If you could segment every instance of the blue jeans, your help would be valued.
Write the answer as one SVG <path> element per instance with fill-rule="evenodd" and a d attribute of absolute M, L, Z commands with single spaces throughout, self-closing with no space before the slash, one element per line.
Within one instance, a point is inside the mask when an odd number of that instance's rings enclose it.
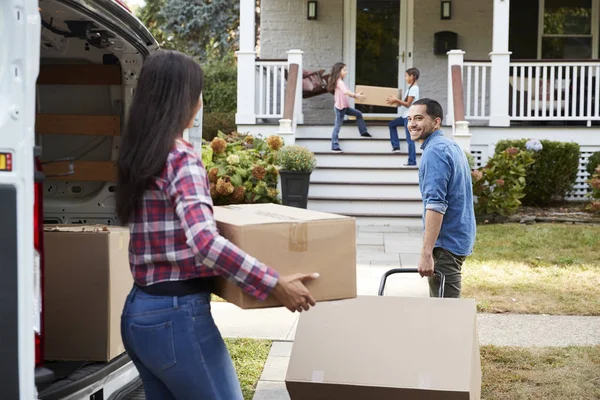
<path fill-rule="evenodd" d="M 123 310 L 121 328 L 122 338 L 126 351 L 139 371 L 147 400 L 243 400 L 239 382 L 228 351 L 211 315 L 210 300 L 210 293 L 201 293 L 179 297 L 153 296 L 145 293 L 134 286 L 127 299 Z"/>
<path fill-rule="evenodd" d="M 332 149 L 336 149 L 339 148 L 339 132 L 343 123 L 345 115 L 355 116 L 357 120 L 357 124 L 358 128 L 360 134 L 367 132 L 367 129 L 361 112 L 353 108 L 346 108 L 340 110 L 334 107 L 335 113 L 336 114 L 335 123 L 332 135 Z"/>
<path fill-rule="evenodd" d="M 400 149 L 400 142 L 398 134 L 397 127 L 403 126 L 405 130 L 406 139 L 408 147 L 408 164 L 412 165 L 416 165 L 416 147 L 414 141 L 411 139 L 409 131 L 407 127 L 408 123 L 407 119 L 403 117 L 400 117 L 395 119 L 389 123 L 390 136 L 391 144 L 394 149 Z"/>

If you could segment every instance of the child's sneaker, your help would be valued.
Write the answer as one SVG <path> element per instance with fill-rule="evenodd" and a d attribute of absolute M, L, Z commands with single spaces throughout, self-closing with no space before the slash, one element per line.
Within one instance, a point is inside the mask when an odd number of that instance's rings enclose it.
<path fill-rule="evenodd" d="M 331 151 L 334 153 L 341 153 L 344 151 L 341 148 L 337 147 L 338 148 L 333 148 Z"/>
<path fill-rule="evenodd" d="M 394 153 L 399 153 L 401 152 L 400 148 L 393 148 L 392 151 Z"/>
<path fill-rule="evenodd" d="M 362 137 L 367 137 L 371 138 L 373 136 L 368 132 L 364 132 L 359 135 Z"/>

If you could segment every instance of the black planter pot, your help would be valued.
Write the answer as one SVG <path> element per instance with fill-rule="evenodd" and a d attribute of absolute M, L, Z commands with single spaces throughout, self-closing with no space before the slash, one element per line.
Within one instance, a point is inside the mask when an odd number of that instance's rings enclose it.
<path fill-rule="evenodd" d="M 311 172 L 283 171 L 283 169 L 280 173 L 282 189 L 282 199 L 283 205 L 306 209 L 307 207 L 308 195 Z"/>

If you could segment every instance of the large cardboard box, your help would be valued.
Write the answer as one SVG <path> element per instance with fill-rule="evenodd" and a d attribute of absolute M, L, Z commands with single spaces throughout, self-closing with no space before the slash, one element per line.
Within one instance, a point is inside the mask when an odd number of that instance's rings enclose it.
<path fill-rule="evenodd" d="M 396 107 L 395 105 L 391 105 L 386 102 L 387 97 L 391 96 L 396 97 L 401 99 L 402 90 L 397 88 L 381 87 L 373 86 L 357 85 L 354 92 L 358 93 L 362 92 L 366 99 L 362 100 L 356 99 L 355 102 L 357 104 L 361 104 L 378 106 L 391 107 Z"/>
<path fill-rule="evenodd" d="M 316 301 L 345 299 L 356 297 L 356 230 L 354 218 L 273 204 L 252 204 L 215 207 L 214 214 L 220 232 L 223 236 L 254 257 L 275 269 L 283 276 L 298 273 L 307 273 L 318 272 L 321 277 L 306 284 Z M 222 278 L 218 280 L 216 291 L 218 295 L 244 309 L 272 307 L 281 305 L 272 295 L 263 302 L 245 294 L 239 287 Z"/>
<path fill-rule="evenodd" d="M 359 297 L 355 299 L 320 304 L 300 317 L 286 378 L 286 385 L 292 400 L 302 399 L 321 400 L 397 400 L 480 400 L 481 382 L 481 371 L 476 318 L 476 305 L 474 300 L 385 297 Z"/>
<path fill-rule="evenodd" d="M 120 333 L 120 318 L 125 300 L 133 284 L 128 258 L 129 230 L 123 227 L 103 226 L 59 225 L 45 227 L 44 241 L 45 255 L 44 287 L 45 353 L 46 358 L 52 360 L 71 360 L 108 361 L 125 352 Z"/>

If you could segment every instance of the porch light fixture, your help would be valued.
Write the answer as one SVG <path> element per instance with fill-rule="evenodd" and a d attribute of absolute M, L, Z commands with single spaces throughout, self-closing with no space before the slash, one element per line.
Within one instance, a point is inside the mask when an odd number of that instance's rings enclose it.
<path fill-rule="evenodd" d="M 444 20 L 450 20 L 451 18 L 451 1 L 441 1 L 441 19 Z"/>
<path fill-rule="evenodd" d="M 310 20 L 317 20 L 317 1 L 308 1 L 307 6 L 307 19 Z"/>

